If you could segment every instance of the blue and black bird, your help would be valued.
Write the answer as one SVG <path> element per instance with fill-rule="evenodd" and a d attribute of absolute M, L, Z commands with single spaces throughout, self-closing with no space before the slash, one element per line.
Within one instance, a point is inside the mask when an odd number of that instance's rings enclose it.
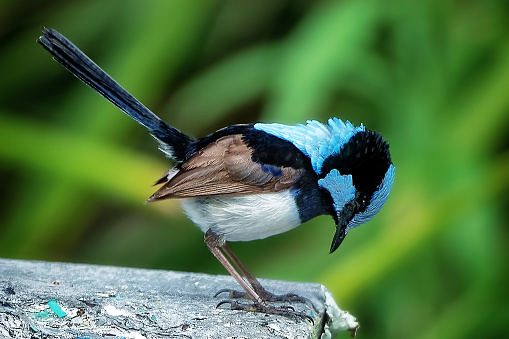
<path fill-rule="evenodd" d="M 329 252 L 334 252 L 351 229 L 368 221 L 381 209 L 388 197 L 393 181 L 395 171 L 387 143 L 380 134 L 335 118 L 329 119 L 328 124 L 312 121 L 294 126 L 260 123 L 229 126 L 199 139 L 192 138 L 162 121 L 124 89 L 73 44 L 54 29 L 43 29 L 43 35 L 37 41 L 53 55 L 55 59 L 77 77 L 146 128 L 158 142 L 160 150 L 176 164 L 155 183 L 161 187 L 146 201 L 178 199 L 185 213 L 205 233 L 205 241 L 209 249 L 243 288 L 246 293 L 230 293 L 231 297 L 245 296 L 253 300 L 252 306 L 230 301 L 231 308 L 286 315 L 292 311 L 287 307 L 280 308 L 271 306 L 266 302 L 277 300 L 291 301 L 300 299 L 292 294 L 278 296 L 266 291 L 233 253 L 227 242 L 261 239 L 288 231 L 311 219 L 321 215 L 330 215 L 337 226 Z"/>

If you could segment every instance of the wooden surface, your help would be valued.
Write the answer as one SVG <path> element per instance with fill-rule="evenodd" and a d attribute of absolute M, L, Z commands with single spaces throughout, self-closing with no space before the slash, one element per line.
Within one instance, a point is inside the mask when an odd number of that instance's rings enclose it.
<path fill-rule="evenodd" d="M 337 308 L 330 294 L 322 285 L 315 284 L 262 280 L 262 284 L 270 291 L 281 294 L 291 292 L 311 299 L 313 306 L 302 303 L 291 303 L 293 308 L 312 317 L 314 322 L 258 313 L 230 310 L 227 304 L 217 308 L 219 302 L 228 298 L 227 292 L 215 297 L 217 291 L 224 288 L 240 289 L 231 277 L 167 271 L 73 264 L 10 260 L 0 259 L 0 338 L 219 338 L 311 338 L 330 337 L 329 326 L 341 330 L 357 327 L 355 319 Z M 338 320 L 333 327 L 330 317 Z"/>

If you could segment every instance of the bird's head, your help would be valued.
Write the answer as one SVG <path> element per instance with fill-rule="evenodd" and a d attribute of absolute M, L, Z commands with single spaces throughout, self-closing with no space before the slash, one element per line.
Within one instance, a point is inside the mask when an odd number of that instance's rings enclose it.
<path fill-rule="evenodd" d="M 330 194 L 336 223 L 336 230 L 330 250 L 331 254 L 337 249 L 350 229 L 368 221 L 381 209 L 388 197 L 393 181 L 395 169 L 392 163 L 388 144 L 380 134 L 367 130 L 362 130 L 354 133 L 341 147 L 339 152 L 335 152 L 325 158 L 321 167 L 318 184 Z"/>
<path fill-rule="evenodd" d="M 395 168 L 392 164 L 388 143 L 378 133 L 365 129 L 363 125 L 355 128 L 349 121 L 344 122 L 336 118 L 330 118 L 327 125 L 314 121 L 308 121 L 306 125 L 287 126 L 278 124 L 256 124 L 254 127 L 289 141 L 309 158 L 314 171 L 318 177 L 318 185 L 329 198 L 331 205 L 330 211 L 336 223 L 336 230 L 330 251 L 332 253 L 339 247 L 349 230 L 368 221 L 381 209 L 388 197 L 394 178 Z"/>

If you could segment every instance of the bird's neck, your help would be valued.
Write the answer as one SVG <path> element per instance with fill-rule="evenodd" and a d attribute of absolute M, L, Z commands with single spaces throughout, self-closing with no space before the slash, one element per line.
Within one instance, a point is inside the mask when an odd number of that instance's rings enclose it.
<path fill-rule="evenodd" d="M 329 198 L 317 184 L 315 180 L 308 180 L 310 181 L 300 182 L 298 186 L 293 188 L 294 197 L 299 211 L 299 215 L 302 223 L 310 220 L 318 216 L 325 215 L 333 215 L 333 209 Z"/>

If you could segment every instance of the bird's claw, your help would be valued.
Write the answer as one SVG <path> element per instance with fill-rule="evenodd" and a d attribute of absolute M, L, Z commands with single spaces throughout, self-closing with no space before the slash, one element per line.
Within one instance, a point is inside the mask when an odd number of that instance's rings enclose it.
<path fill-rule="evenodd" d="M 232 289 L 228 289 L 226 288 L 220 290 L 215 293 L 214 297 L 217 297 L 219 294 L 228 292 L 227 293 L 229 294 L 229 298 L 234 299 L 244 298 L 249 299 L 244 291 L 237 291 Z"/>
<path fill-rule="evenodd" d="M 262 290 L 256 290 L 257 294 L 261 297 L 263 301 L 270 302 L 283 302 L 287 303 L 298 302 L 305 304 L 311 307 L 316 310 L 315 306 L 310 299 L 298 295 L 293 293 L 282 294 L 280 295 L 274 294 L 264 289 Z M 246 292 L 229 289 L 225 288 L 218 291 L 214 296 L 215 297 L 222 293 L 228 293 L 228 297 L 231 299 L 250 299 Z"/>
<path fill-rule="evenodd" d="M 223 300 L 217 304 L 216 309 L 222 305 L 226 304 L 230 304 L 231 310 L 238 310 L 252 312 L 258 312 L 267 314 L 280 315 L 297 321 L 300 320 L 305 320 L 310 321 L 314 326 L 314 321 L 312 317 L 308 315 L 301 312 L 296 311 L 292 306 L 286 306 L 276 307 L 264 304 L 253 303 L 251 304 L 246 304 L 231 300 Z"/>
<path fill-rule="evenodd" d="M 310 299 L 306 298 L 307 297 L 302 297 L 296 294 L 292 293 L 277 295 L 267 291 L 264 292 L 262 298 L 263 296 L 264 300 L 271 301 L 292 302 L 298 302 L 306 304 L 313 305 Z"/>

